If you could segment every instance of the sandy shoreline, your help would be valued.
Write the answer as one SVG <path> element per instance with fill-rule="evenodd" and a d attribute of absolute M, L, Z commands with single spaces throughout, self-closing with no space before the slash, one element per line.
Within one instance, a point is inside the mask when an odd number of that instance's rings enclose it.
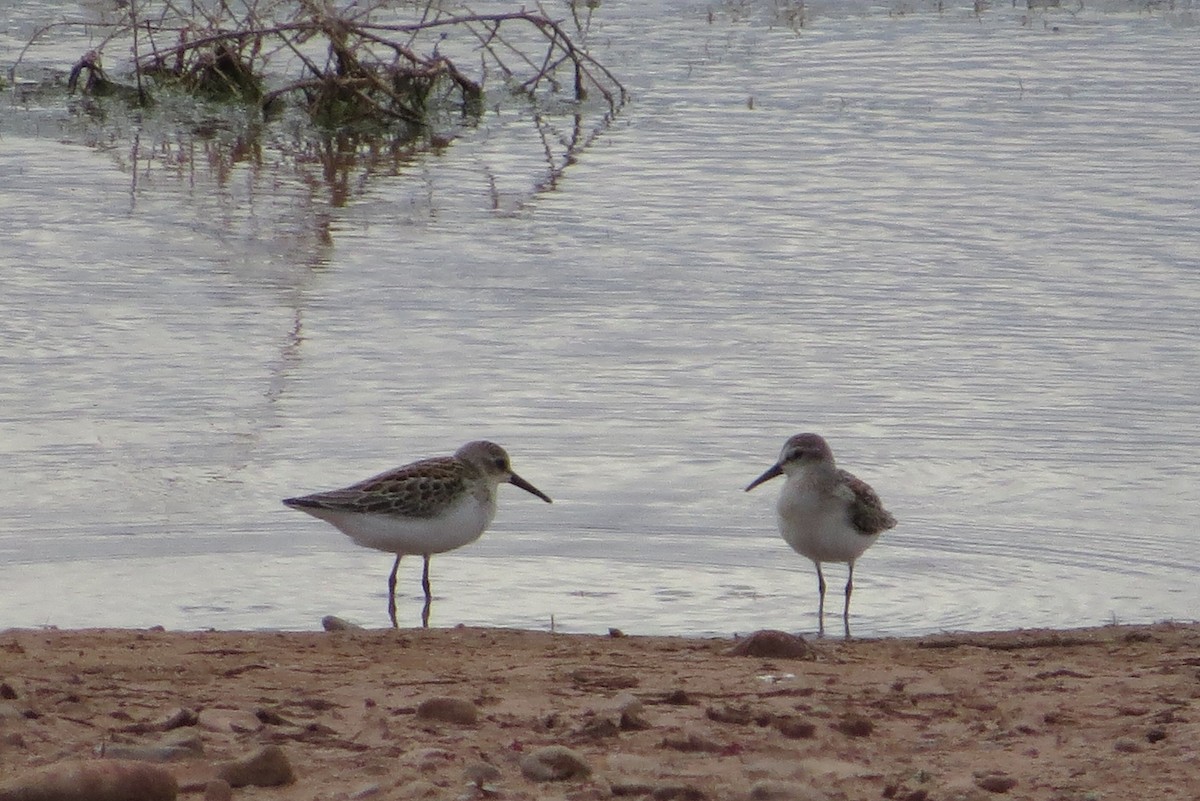
<path fill-rule="evenodd" d="M 579 635 L 471 628 L 292 633 L 131 630 L 13 630 L 0 632 L 0 768 L 8 779 L 32 768 L 96 754 L 157 759 L 183 783 L 183 797 L 201 797 L 218 764 L 276 745 L 295 776 L 286 786 L 234 788 L 233 798 L 633 798 L 960 799 L 1196 799 L 1200 788 L 1200 624 L 1165 624 L 1058 631 L 1037 630 L 900 639 L 811 641 L 800 655 L 734 655 L 735 640 Z M 556 758 L 569 778 L 552 780 Z"/>

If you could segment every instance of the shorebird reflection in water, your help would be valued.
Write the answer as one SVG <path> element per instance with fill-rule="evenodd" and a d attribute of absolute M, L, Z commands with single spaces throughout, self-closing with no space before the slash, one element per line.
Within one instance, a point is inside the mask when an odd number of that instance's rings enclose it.
<path fill-rule="evenodd" d="M 822 570 L 822 562 L 846 562 L 848 569 L 843 616 L 845 636 L 850 637 L 849 612 L 855 562 L 878 538 L 880 534 L 896 525 L 896 519 L 884 509 L 878 496 L 867 483 L 836 466 L 831 449 L 823 438 L 812 433 L 794 435 L 786 442 L 776 463 L 746 487 L 747 493 L 760 484 L 781 475 L 786 477 L 777 502 L 778 526 L 783 539 L 798 553 L 810 559 L 815 565 L 819 582 L 819 637 L 824 635 L 824 604 L 826 585 Z"/>
<path fill-rule="evenodd" d="M 403 555 L 421 555 L 424 561 L 422 583 L 425 598 L 421 624 L 427 628 L 432 599 L 429 577 L 430 555 L 456 549 L 477 540 L 492 522 L 497 509 L 497 487 L 502 483 L 514 484 L 550 504 L 550 498 L 512 471 L 508 455 L 501 446 L 484 440 L 465 444 L 451 456 L 426 459 L 395 469 L 344 488 L 283 500 L 284 504 L 331 523 L 360 545 L 397 555 L 388 582 L 388 613 L 393 627 L 398 627 L 395 600 L 397 573 Z"/>

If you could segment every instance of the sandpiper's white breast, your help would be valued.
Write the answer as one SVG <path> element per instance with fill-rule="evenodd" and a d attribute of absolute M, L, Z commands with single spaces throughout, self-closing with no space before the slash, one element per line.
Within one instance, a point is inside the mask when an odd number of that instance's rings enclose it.
<path fill-rule="evenodd" d="M 822 491 L 804 473 L 787 477 L 777 503 L 779 529 L 784 540 L 798 553 L 816 562 L 849 562 L 855 560 L 875 542 L 879 535 L 864 535 L 855 528 L 850 519 L 850 503 L 852 496 L 848 488 L 839 487 L 834 492 Z"/>
<path fill-rule="evenodd" d="M 464 546 L 478 539 L 494 518 L 497 509 L 495 493 L 466 493 L 436 516 L 422 518 L 374 513 L 369 514 L 329 509 L 305 509 L 312 514 L 332 524 L 361 546 L 399 554 L 425 555 L 445 552 Z"/>

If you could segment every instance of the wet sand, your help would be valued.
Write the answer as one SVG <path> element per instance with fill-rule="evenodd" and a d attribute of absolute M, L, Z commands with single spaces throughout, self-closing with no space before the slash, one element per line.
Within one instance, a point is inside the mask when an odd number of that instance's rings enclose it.
<path fill-rule="evenodd" d="M 0 766 L 6 779 L 35 767 L 97 755 L 158 760 L 180 780 L 182 797 L 221 797 L 212 780 L 219 764 L 276 745 L 294 774 L 286 785 L 235 787 L 233 798 L 328 799 L 402 798 L 601 799 L 613 798 L 980 799 L 1000 796 L 1053 801 L 1130 798 L 1195 800 L 1200 791 L 1200 624 L 1163 624 L 1058 631 L 1038 630 L 874 640 L 743 640 L 558 634 L 500 629 L 383 630 L 292 633 L 135 630 L 13 630 L 0 633 Z"/>

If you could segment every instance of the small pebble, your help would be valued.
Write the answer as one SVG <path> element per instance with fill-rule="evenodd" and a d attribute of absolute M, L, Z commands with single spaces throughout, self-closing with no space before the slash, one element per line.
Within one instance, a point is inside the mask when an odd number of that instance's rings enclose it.
<path fill-rule="evenodd" d="M 1018 781 L 1013 777 L 1003 774 L 990 774 L 981 777 L 977 777 L 975 782 L 978 787 L 986 791 L 999 794 L 1006 793 L 1017 785 Z"/>
<path fill-rule="evenodd" d="M 231 801 L 233 795 L 232 788 L 228 782 L 222 779 L 213 779 L 205 785 L 203 797 L 204 801 Z"/>
<path fill-rule="evenodd" d="M 626 692 L 618 695 L 614 700 L 614 704 L 619 715 L 619 727 L 623 730 L 639 730 L 649 728 L 649 724 L 642 718 L 643 706 L 642 701 L 631 693 Z"/>
<path fill-rule="evenodd" d="M 268 745 L 240 760 L 224 763 L 217 767 L 217 776 L 229 783 L 232 787 L 255 786 L 267 787 L 291 784 L 295 779 L 294 772 L 286 755 L 278 745 Z"/>
<path fill-rule="evenodd" d="M 661 747 L 682 752 L 718 753 L 724 750 L 724 746 L 711 739 L 695 733 L 669 735 L 660 742 Z"/>
<path fill-rule="evenodd" d="M 804 719 L 795 717 L 786 717 L 776 719 L 772 725 L 782 734 L 786 737 L 793 739 L 806 739 L 811 738 L 815 735 L 816 727 L 813 723 Z"/>
<path fill-rule="evenodd" d="M 666 693 L 658 700 L 658 703 L 673 705 L 691 705 L 693 701 L 686 691 L 677 688 Z"/>
<path fill-rule="evenodd" d="M 589 720 L 573 733 L 575 737 L 587 739 L 603 739 L 616 736 L 620 733 L 620 727 L 614 719 L 607 717 L 599 717 Z"/>
<path fill-rule="evenodd" d="M 574 778 L 587 778 L 591 773 L 591 769 L 578 753 L 564 746 L 555 745 L 540 748 L 522 757 L 520 761 L 520 768 L 523 775 L 533 781 L 561 781 Z"/>
<path fill-rule="evenodd" d="M 801 637 L 776 630 L 760 630 L 739 641 L 727 653 L 733 656 L 747 656 L 765 658 L 798 659 L 812 660 L 816 658 L 816 652 L 811 645 Z"/>
<path fill-rule="evenodd" d="M 448 697 L 436 697 L 423 700 L 416 709 L 417 719 L 438 721 L 464 725 L 474 724 L 478 717 L 478 712 L 474 703 L 464 699 Z"/>
<path fill-rule="evenodd" d="M 755 717 L 748 705 L 742 704 L 734 705 L 725 704 L 718 706 L 710 706 L 706 708 L 705 714 L 708 719 L 719 723 L 741 725 L 749 724 Z"/>
<path fill-rule="evenodd" d="M 833 724 L 834 729 L 849 737 L 869 737 L 873 730 L 873 723 L 868 719 L 860 715 L 854 714 L 849 714 L 842 717 L 837 723 Z"/>

